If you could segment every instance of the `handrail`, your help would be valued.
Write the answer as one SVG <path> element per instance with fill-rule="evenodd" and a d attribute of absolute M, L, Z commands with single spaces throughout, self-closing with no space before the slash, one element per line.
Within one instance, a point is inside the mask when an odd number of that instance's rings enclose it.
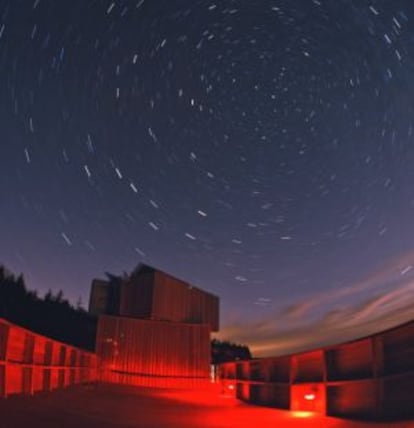
<path fill-rule="evenodd" d="M 255 404 L 288 409 L 296 411 L 315 411 L 333 416 L 359 416 L 371 418 L 414 418 L 414 409 L 412 405 L 414 401 L 414 321 L 353 341 L 289 355 L 223 363 L 219 365 L 219 375 L 223 390 L 231 390 L 238 398 Z"/>

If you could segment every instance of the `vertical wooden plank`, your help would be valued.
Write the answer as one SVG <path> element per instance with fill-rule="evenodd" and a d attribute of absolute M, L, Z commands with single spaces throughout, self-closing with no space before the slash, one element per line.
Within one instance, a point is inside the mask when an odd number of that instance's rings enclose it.
<path fill-rule="evenodd" d="M 5 323 L 0 320 L 0 397 L 7 398 L 7 390 L 6 386 L 7 384 L 6 380 L 7 372 L 7 361 L 9 330 L 9 325 Z"/>
<path fill-rule="evenodd" d="M 9 333 L 9 326 L 5 323 L 0 320 L 0 361 L 5 361 L 7 352 Z"/>
<path fill-rule="evenodd" d="M 290 373 L 290 377 L 289 382 L 291 386 L 293 384 L 295 379 L 296 379 L 297 373 L 297 368 L 298 364 L 297 357 L 298 356 L 295 355 L 291 356 Z"/>
<path fill-rule="evenodd" d="M 53 351 L 53 343 L 51 340 L 47 340 L 45 344 L 45 347 L 43 364 L 48 366 L 52 365 Z"/>
<path fill-rule="evenodd" d="M 23 357 L 22 362 L 26 365 L 30 364 L 31 365 L 33 364 L 34 354 L 36 335 L 32 334 L 25 330 L 25 336 Z M 33 395 L 33 366 L 23 366 L 22 369 L 22 393 L 26 394 Z"/>
<path fill-rule="evenodd" d="M 26 331 L 24 335 L 24 347 L 22 359 L 22 362 L 28 364 L 32 364 L 33 362 L 35 343 L 35 335 L 30 333 Z"/>
<path fill-rule="evenodd" d="M 21 368 L 22 372 L 22 380 L 21 391 L 23 394 L 32 395 L 33 393 L 32 385 L 33 385 L 32 381 L 33 373 L 33 368 L 31 367 L 23 367 Z"/>
<path fill-rule="evenodd" d="M 60 362 L 60 345 L 58 342 L 52 341 L 52 354 L 51 365 L 54 366 L 59 366 Z"/>
<path fill-rule="evenodd" d="M 24 351 L 25 333 L 20 329 L 13 325 L 9 325 L 9 333 L 7 351 L 7 362 L 6 385 L 5 387 L 7 396 L 14 394 L 18 394 L 22 392 L 22 370 L 20 366 L 15 363 L 20 363 L 23 361 Z"/>
<path fill-rule="evenodd" d="M 103 378 L 112 382 L 119 381 L 123 383 L 136 385 L 140 384 L 161 386 L 163 384 L 177 387 L 190 383 L 195 379 L 209 380 L 210 362 L 210 347 L 209 326 L 122 318 L 104 316 L 100 317 L 97 340 L 97 354 L 104 374 Z"/>
<path fill-rule="evenodd" d="M 321 413 L 324 415 L 328 414 L 327 413 L 327 407 L 328 393 L 327 384 L 328 374 L 328 370 L 327 363 L 328 365 L 327 356 L 327 352 L 324 348 L 322 351 L 323 374 L 322 385 L 321 384 L 322 393 L 324 397 L 323 405 L 321 407 Z"/>
<path fill-rule="evenodd" d="M 46 340 L 45 343 L 43 364 L 45 367 L 42 372 L 43 376 L 42 385 L 42 390 L 47 392 L 51 390 L 52 389 L 51 384 L 51 377 L 52 379 L 50 366 L 52 365 L 53 357 L 53 342 L 50 340 Z"/>
<path fill-rule="evenodd" d="M 85 376 L 85 356 L 83 352 L 80 352 L 79 356 L 79 360 L 80 372 L 79 371 L 80 377 L 80 382 L 86 382 L 87 380 L 87 376 Z"/>
<path fill-rule="evenodd" d="M 318 351 L 313 351 L 305 353 L 298 354 L 295 356 L 296 364 L 296 369 L 295 376 L 293 380 L 295 382 L 322 382 L 323 378 L 323 370 L 324 364 L 322 351 L 320 350 Z"/>
<path fill-rule="evenodd" d="M 68 367 L 69 365 L 67 380 L 67 385 L 74 385 L 76 382 L 76 373 L 75 369 L 76 365 L 76 349 L 72 348 L 70 348 L 68 355 Z"/>
<path fill-rule="evenodd" d="M 74 367 L 71 367 L 67 370 L 69 370 L 68 382 L 68 386 L 74 385 L 76 382 L 76 372 Z"/>
<path fill-rule="evenodd" d="M 67 346 L 61 344 L 59 350 L 59 354 L 58 365 L 62 367 L 66 365 L 66 358 Z"/>
<path fill-rule="evenodd" d="M 64 388 L 65 384 L 65 369 L 63 368 L 59 368 L 58 371 L 57 388 L 62 389 L 60 388 Z"/>
<path fill-rule="evenodd" d="M 25 337 L 25 332 L 20 328 L 14 325 L 10 325 L 9 330 L 8 342 L 7 351 L 7 359 L 11 362 L 20 362 L 24 361 Z"/>
<path fill-rule="evenodd" d="M 51 342 L 51 355 L 50 374 L 50 378 L 49 382 L 50 386 L 50 392 L 58 387 L 58 372 L 60 353 L 60 346 L 61 346 L 58 342 L 52 341 Z"/>
<path fill-rule="evenodd" d="M 297 369 L 297 357 L 294 355 L 290 357 L 289 378 L 289 410 L 292 410 L 293 396 L 292 398 L 293 392 L 293 388 L 294 380 L 296 379 Z"/>
<path fill-rule="evenodd" d="M 77 349 L 71 348 L 69 354 L 69 361 L 68 365 L 71 367 L 75 367 L 76 365 L 76 359 L 77 355 L 76 350 Z"/>
<path fill-rule="evenodd" d="M 381 378 L 383 374 L 384 370 L 383 345 L 382 338 L 380 335 L 378 335 L 371 338 L 371 343 L 373 359 L 373 375 L 376 386 L 376 395 L 375 412 L 376 418 L 381 418 L 383 411 L 383 398 L 384 394 L 383 389 L 383 382 Z"/>
<path fill-rule="evenodd" d="M 1 363 L 0 366 L 0 398 L 5 398 L 7 397 L 6 390 L 6 363 Z"/>
<path fill-rule="evenodd" d="M 51 369 L 49 368 L 44 368 L 43 371 L 43 385 L 42 390 L 45 392 L 47 392 L 51 390 Z"/>
<path fill-rule="evenodd" d="M 58 388 L 63 388 L 65 387 L 66 369 L 65 371 L 66 360 L 67 346 L 66 346 L 62 344 L 60 345 L 59 356 L 59 364 L 60 368 L 58 370 Z"/>

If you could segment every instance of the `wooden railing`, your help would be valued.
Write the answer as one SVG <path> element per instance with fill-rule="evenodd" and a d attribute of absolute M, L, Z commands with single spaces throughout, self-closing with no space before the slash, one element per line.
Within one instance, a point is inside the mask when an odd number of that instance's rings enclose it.
<path fill-rule="evenodd" d="M 63 388 L 75 384 L 93 382 L 97 380 L 97 362 L 96 355 L 40 335 L 20 327 L 0 318 L 0 398 L 15 394 L 32 394 L 36 392 L 49 391 L 59 388 Z"/>
<path fill-rule="evenodd" d="M 219 370 L 223 391 L 234 391 L 237 398 L 254 404 L 296 411 L 314 411 L 331 416 L 382 419 L 414 419 L 414 321 L 408 323 L 363 339 L 298 354 L 221 364 Z"/>

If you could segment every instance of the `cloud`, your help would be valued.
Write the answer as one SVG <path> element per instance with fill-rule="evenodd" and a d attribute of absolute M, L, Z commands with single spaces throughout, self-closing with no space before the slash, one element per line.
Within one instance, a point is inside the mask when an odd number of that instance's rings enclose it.
<path fill-rule="evenodd" d="M 373 292 L 388 286 L 397 286 L 402 283 L 406 282 L 409 278 L 413 278 L 412 266 L 414 266 L 414 251 L 410 251 L 390 260 L 375 271 L 362 278 L 358 281 L 350 285 L 328 291 L 329 292 L 318 293 L 308 297 L 305 301 L 298 302 L 288 307 L 284 311 L 284 315 L 293 319 L 302 317 L 306 315 L 314 309 L 323 305 L 330 305 L 337 301 L 341 301 L 345 298 L 357 295 L 363 292 Z"/>
<path fill-rule="evenodd" d="M 414 311 L 414 299 L 408 304 L 402 305 L 402 299 L 390 301 L 388 296 L 382 296 L 364 303 L 359 308 L 353 309 L 349 307 L 339 310 L 333 310 L 325 314 L 325 316 L 317 321 L 294 328 L 283 330 L 275 321 L 270 319 L 266 322 L 262 321 L 258 324 L 248 325 L 241 324 L 224 328 L 219 337 L 248 345 L 255 356 L 267 356 L 288 354 L 313 349 L 331 344 L 340 343 L 362 337 L 382 331 L 413 319 Z M 386 302 L 386 306 L 392 303 L 394 308 L 378 316 L 373 313 L 375 308 L 381 308 L 380 302 Z"/>
<path fill-rule="evenodd" d="M 414 273 L 409 266 L 414 265 L 414 252 L 409 252 L 387 262 L 379 269 L 350 285 L 324 293 L 318 293 L 283 309 L 279 312 L 253 323 L 237 322 L 224 327 L 217 337 L 247 344 L 255 356 L 264 356 L 288 354 L 363 337 L 414 319 Z"/>

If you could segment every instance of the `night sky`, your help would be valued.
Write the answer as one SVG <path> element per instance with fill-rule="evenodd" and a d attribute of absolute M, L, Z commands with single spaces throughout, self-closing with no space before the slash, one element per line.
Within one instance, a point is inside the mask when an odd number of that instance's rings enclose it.
<path fill-rule="evenodd" d="M 101 0 L 0 0 L 0 262 L 16 273 L 23 272 L 29 289 L 62 291 L 74 303 L 80 296 L 87 307 L 91 278 L 130 271 L 142 261 L 221 296 L 222 337 L 249 344 L 256 355 L 276 354 L 353 338 L 414 318 L 414 111 L 414 2 L 410 0 Z"/>

